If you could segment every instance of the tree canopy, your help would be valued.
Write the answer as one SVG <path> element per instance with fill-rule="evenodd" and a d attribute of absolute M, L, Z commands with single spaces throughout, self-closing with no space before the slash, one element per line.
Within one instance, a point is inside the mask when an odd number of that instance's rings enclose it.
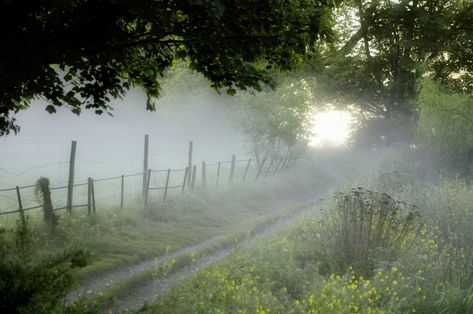
<path fill-rule="evenodd" d="M 18 111 L 27 109 L 32 99 L 42 97 L 48 101 L 47 111 L 54 113 L 57 107 L 66 106 L 78 115 L 83 108 L 95 110 L 98 114 L 111 111 L 108 102 L 111 98 L 121 97 L 132 86 L 142 86 L 148 95 L 147 109 L 154 110 L 154 105 L 150 97 L 158 97 L 160 93 L 159 76 L 178 59 L 186 61 L 192 69 L 203 74 L 215 89 L 225 88 L 229 94 L 234 94 L 236 89 L 252 88 L 258 90 L 265 84 L 273 84 L 268 70 L 293 70 L 303 58 L 315 48 L 315 43 L 319 38 L 329 36 L 331 11 L 335 3 L 331 0 L 254 1 L 250 0 L 172 0 L 166 1 L 144 0 L 50 0 L 46 1 L 12 0 L 0 0 L 0 135 L 18 131 L 14 116 Z"/>
<path fill-rule="evenodd" d="M 310 139 L 311 119 L 314 111 L 315 97 L 313 92 L 314 80 L 310 77 L 306 77 L 303 73 L 296 73 L 276 78 L 277 87 L 273 90 L 266 89 L 258 93 L 241 93 L 237 98 L 237 105 L 229 110 L 237 125 L 247 136 L 252 146 L 252 153 L 258 165 L 267 159 L 275 160 L 290 156 L 295 156 L 303 151 Z"/>
<path fill-rule="evenodd" d="M 470 95 L 473 91 L 473 7 L 472 1 L 452 0 L 351 0 L 335 11 L 337 23 L 334 29 L 337 39 L 330 44 L 321 42 L 316 57 L 311 63 L 314 77 L 316 76 L 322 91 L 327 96 L 326 100 L 344 105 L 352 105 L 362 110 L 367 117 L 381 119 L 380 123 L 367 123 L 373 125 L 384 125 L 382 132 L 386 132 L 386 119 L 393 127 L 395 132 L 401 128 L 413 128 L 417 117 L 418 107 L 419 80 L 427 77 L 443 83 L 454 91 Z M 368 133 L 376 133 L 376 130 L 370 129 Z M 396 119 L 400 123 L 391 123 Z"/>
<path fill-rule="evenodd" d="M 473 119 L 473 98 L 467 97 L 460 93 L 455 93 L 436 82 L 432 80 L 423 80 L 421 85 L 422 87 L 418 96 L 420 106 L 417 133 L 417 142 L 422 147 L 427 148 L 436 153 L 435 155 L 445 161 L 454 168 L 467 170 L 471 174 L 473 169 L 471 159 L 473 152 L 473 124 L 471 123 Z"/>

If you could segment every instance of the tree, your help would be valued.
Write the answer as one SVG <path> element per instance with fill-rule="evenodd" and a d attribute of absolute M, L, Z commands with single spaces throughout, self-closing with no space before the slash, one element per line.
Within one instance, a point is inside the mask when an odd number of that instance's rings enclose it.
<path fill-rule="evenodd" d="M 58 107 L 66 106 L 78 115 L 83 108 L 94 110 L 98 114 L 112 110 L 107 103 L 111 97 L 122 97 L 131 86 L 142 86 L 148 95 L 147 109 L 154 110 L 154 105 L 150 97 L 159 97 L 160 85 L 157 78 L 178 59 L 185 60 L 192 69 L 203 74 L 215 89 L 225 88 L 230 95 L 238 89 L 252 88 L 261 91 L 262 85 L 274 83 L 267 70 L 292 70 L 313 47 L 316 40 L 329 35 L 330 13 L 335 1 L 329 0 L 252 1 L 248 0 L 172 0 L 166 1 L 144 0 L 47 0 L 40 1 L 18 0 L 0 0 L 0 135 L 18 131 L 14 116 L 18 111 L 27 109 L 32 98 L 43 97 L 50 103 L 45 109 L 53 114 Z"/>
<path fill-rule="evenodd" d="M 473 145 L 473 125 L 471 122 L 473 119 L 473 97 L 468 97 L 461 93 L 452 93 L 450 89 L 432 80 L 423 80 L 421 90 L 419 94 L 420 111 L 417 132 L 418 143 L 423 147 L 431 150 L 445 163 L 457 169 L 467 170 L 471 175 L 472 167 Z"/>
<path fill-rule="evenodd" d="M 306 77 L 301 73 L 295 73 L 291 76 L 287 75 L 276 79 L 276 90 L 266 89 L 258 93 L 245 92 L 237 98 L 237 104 L 233 109 L 231 113 L 237 124 L 247 136 L 253 148 L 253 154 L 259 167 L 266 159 L 275 160 L 290 157 L 294 157 L 306 147 L 310 137 L 310 121 L 315 102 L 313 90 L 314 83 L 313 78 Z"/>
<path fill-rule="evenodd" d="M 0 312 L 5 313 L 97 313 L 101 311 L 99 303 L 86 304 L 84 301 L 69 305 L 64 302 L 67 294 L 74 285 L 73 269 L 90 264 L 90 253 L 80 248 L 70 248 L 60 252 L 43 252 L 39 253 L 34 249 L 35 241 L 34 234 L 30 229 L 26 219 L 21 214 L 21 220 L 17 222 L 17 227 L 10 230 L 0 229 L 0 287 Z"/>
<path fill-rule="evenodd" d="M 362 110 L 369 119 L 380 119 L 379 123 L 368 123 L 375 126 L 388 124 L 393 126 L 392 131 L 370 129 L 368 133 L 376 133 L 377 138 L 384 137 L 387 142 L 399 136 L 386 133 L 396 132 L 401 128 L 405 130 L 413 127 L 416 121 L 418 105 L 417 100 L 419 79 L 427 76 L 443 83 L 454 90 L 472 94 L 473 88 L 473 30 L 473 3 L 459 0 L 403 0 L 399 1 L 387 0 L 366 1 L 362 0 L 352 0 L 337 11 L 338 25 L 335 29 L 339 39 L 331 45 L 321 46 L 312 65 L 320 86 L 329 100 L 344 106 L 353 105 Z"/>

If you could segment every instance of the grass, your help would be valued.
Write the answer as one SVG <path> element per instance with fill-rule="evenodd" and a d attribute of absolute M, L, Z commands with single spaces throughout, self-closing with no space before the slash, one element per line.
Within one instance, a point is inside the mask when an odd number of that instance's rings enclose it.
<path fill-rule="evenodd" d="M 154 304 L 145 306 L 139 313 L 401 313 L 473 313 L 473 245 L 471 233 L 473 229 L 473 185 L 457 179 L 434 176 L 418 168 L 423 163 L 413 163 L 410 159 L 391 155 L 379 169 L 360 177 L 353 177 L 352 183 L 376 190 L 368 198 L 364 195 L 361 202 L 348 190 L 349 199 L 344 202 L 325 202 L 323 211 L 316 209 L 298 222 L 273 237 L 261 240 L 250 248 L 236 251 L 228 258 L 183 281 Z M 414 204 L 420 216 L 409 214 L 411 208 L 406 204 Z M 369 237 L 370 231 L 379 230 L 382 236 L 378 238 Z M 395 252 L 391 251 L 393 243 L 402 243 Z M 343 260 L 334 267 L 327 266 L 326 262 L 332 263 Z M 389 215 L 382 216 L 386 208 L 390 208 Z M 402 162 L 397 164 L 391 162 L 396 159 Z M 368 224 L 370 216 L 375 222 Z M 359 265 L 363 258 L 367 263 Z"/>
<path fill-rule="evenodd" d="M 163 263 L 154 265 L 155 267 L 138 273 L 131 277 L 99 292 L 95 297 L 101 303 L 103 308 L 109 308 L 113 307 L 115 301 L 120 299 L 128 295 L 130 291 L 145 284 L 173 273 L 184 268 L 185 267 L 197 262 L 208 254 L 237 243 L 243 238 L 243 234 L 239 237 L 233 238 L 224 238 L 216 242 L 203 247 L 190 253 L 184 254 L 168 260 Z"/>
<path fill-rule="evenodd" d="M 152 279 L 170 274 L 196 261 L 199 257 L 241 240 L 249 230 L 257 230 L 294 210 L 294 204 L 313 198 L 334 185 L 330 178 L 348 177 L 348 182 L 340 185 L 338 190 L 345 192 L 323 202 L 299 221 L 274 236 L 259 240 L 249 248 L 238 248 L 227 258 L 184 280 L 156 302 L 141 309 L 140 313 L 362 313 L 473 313 L 473 185 L 463 180 L 430 172 L 428 167 L 408 152 L 397 153 L 391 150 L 375 156 L 339 155 L 332 152 L 305 161 L 299 168 L 278 177 L 272 177 L 247 186 L 238 184 L 217 189 L 202 190 L 144 208 L 110 209 L 99 208 L 97 216 L 89 217 L 83 212 L 77 211 L 72 215 L 63 215 L 56 230 L 52 231 L 33 216 L 29 219 L 38 254 L 70 247 L 86 248 L 92 255 L 92 264 L 75 272 L 76 277 L 85 278 L 128 264 L 164 255 L 168 252 L 223 235 L 221 239 L 190 253 L 168 260 L 155 268 L 138 273 L 101 292 L 102 297 L 78 302 L 78 313 L 86 307 L 97 311 L 100 301 L 105 309 L 117 299 Z"/>
<path fill-rule="evenodd" d="M 62 211 L 58 227 L 53 231 L 42 223 L 41 212 L 29 214 L 29 221 L 35 242 L 34 247 L 40 252 L 60 251 L 65 247 L 78 247 L 87 249 L 92 255 L 92 263 L 76 272 L 76 277 L 83 279 L 115 268 L 127 264 L 162 255 L 167 252 L 198 243 L 213 237 L 223 235 L 230 238 L 268 223 L 284 213 L 283 209 L 311 197 L 315 189 L 324 189 L 324 181 L 329 182 L 327 177 L 322 176 L 316 166 L 303 169 L 299 169 L 261 180 L 256 183 L 250 182 L 245 184 L 239 183 L 220 187 L 216 189 L 211 188 L 168 198 L 168 202 L 152 204 L 144 210 L 141 206 L 121 209 L 99 207 L 95 216 L 88 216 L 85 209 L 77 209 L 71 214 Z M 11 231 L 14 219 L 10 217 L 0 221 L 4 229 Z"/>

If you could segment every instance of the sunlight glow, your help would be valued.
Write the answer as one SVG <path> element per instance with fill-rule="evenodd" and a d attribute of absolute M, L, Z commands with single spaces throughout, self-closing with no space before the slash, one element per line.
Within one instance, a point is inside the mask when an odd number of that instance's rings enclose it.
<path fill-rule="evenodd" d="M 347 140 L 350 133 L 353 117 L 350 112 L 340 110 L 330 109 L 328 110 L 316 113 L 312 121 L 312 137 L 310 143 L 311 146 L 321 147 L 332 146 L 340 146 L 346 143 Z"/>

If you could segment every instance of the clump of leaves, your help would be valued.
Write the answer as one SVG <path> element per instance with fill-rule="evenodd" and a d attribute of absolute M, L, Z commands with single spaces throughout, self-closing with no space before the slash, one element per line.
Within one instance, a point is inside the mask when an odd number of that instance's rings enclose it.
<path fill-rule="evenodd" d="M 71 267 L 75 267 L 76 268 L 80 267 L 84 267 L 88 265 L 92 262 L 93 256 L 89 251 L 83 248 L 79 247 L 78 247 L 70 250 L 69 249 L 70 259 L 70 263 Z"/>
<path fill-rule="evenodd" d="M 58 223 L 58 218 L 54 211 L 52 204 L 50 191 L 49 187 L 50 183 L 48 178 L 42 177 L 37 180 L 35 188 L 35 196 L 43 205 L 44 222 L 50 227 L 55 228 Z"/>
<path fill-rule="evenodd" d="M 68 307 L 64 303 L 65 296 L 73 284 L 72 268 L 83 266 L 87 263 L 87 253 L 83 250 L 73 249 L 54 254 L 41 255 L 35 254 L 33 242 L 26 220 L 22 219 L 17 225 L 17 229 L 10 236 L 6 230 L 0 231 L 0 313 L 69 313 Z"/>
<path fill-rule="evenodd" d="M 325 243 L 326 248 L 321 248 L 324 261 L 321 266 L 330 272 L 343 273 L 350 267 L 357 273 L 369 276 L 374 270 L 378 262 L 385 261 L 391 261 L 410 248 L 414 242 L 422 226 L 415 206 L 409 206 L 405 203 L 394 200 L 391 196 L 354 187 L 348 194 L 340 193 L 335 196 L 333 211 L 328 213 L 322 218 L 320 231 L 321 243 Z"/>

